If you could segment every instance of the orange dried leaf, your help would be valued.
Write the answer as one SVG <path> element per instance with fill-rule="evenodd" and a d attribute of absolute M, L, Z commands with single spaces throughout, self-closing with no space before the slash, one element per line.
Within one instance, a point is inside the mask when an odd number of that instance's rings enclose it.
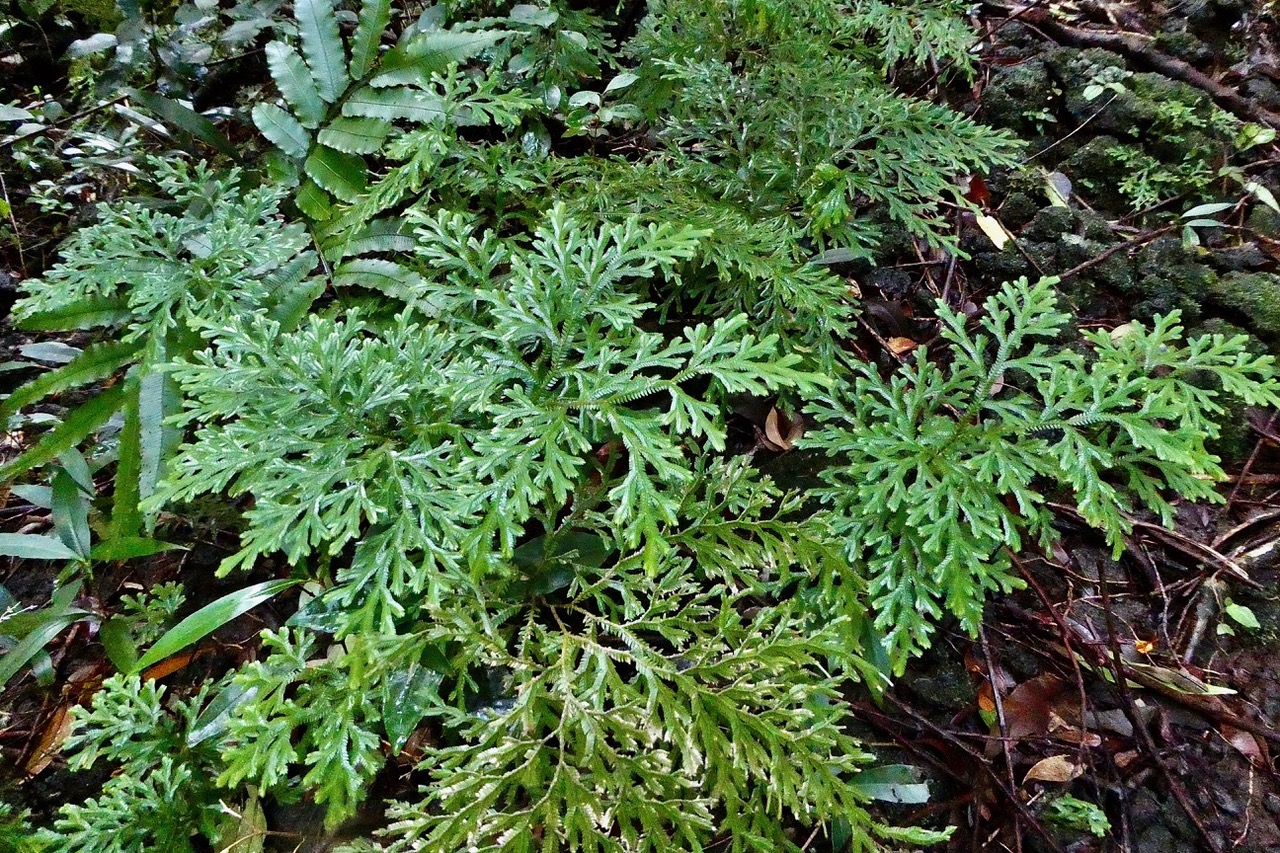
<path fill-rule="evenodd" d="M 897 356 L 901 356 L 914 350 L 918 345 L 914 340 L 904 337 L 892 337 L 886 341 L 888 348 L 893 355 Z"/>
<path fill-rule="evenodd" d="M 196 652 L 184 652 L 168 658 L 146 669 L 143 673 L 144 680 L 154 680 L 163 678 L 186 667 L 196 656 Z"/>

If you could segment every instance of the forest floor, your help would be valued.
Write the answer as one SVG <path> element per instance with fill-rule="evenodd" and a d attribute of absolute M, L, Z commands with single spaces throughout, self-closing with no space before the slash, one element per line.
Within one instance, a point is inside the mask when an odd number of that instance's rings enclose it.
<path fill-rule="evenodd" d="M 1140 516 L 1118 559 L 1063 508 L 1063 548 L 1019 562 L 1027 589 L 992 602 L 980 637 L 942 629 L 930 653 L 879 701 L 853 695 L 869 746 L 884 759 L 919 767 L 933 794 L 927 804 L 891 806 L 894 819 L 958 827 L 946 850 L 1071 851 L 1280 851 L 1280 777 L 1273 752 L 1280 746 L 1280 603 L 1280 414 L 1239 411 L 1218 449 L 1232 475 L 1220 506 L 1182 506 L 1176 533 Z M 1095 2 L 1017 4 L 1010 1 L 977 6 L 974 21 L 983 33 L 980 70 L 970 89 L 935 89 L 936 75 L 897 81 L 904 91 L 936 97 L 1026 141 L 1026 169 L 974 178 L 968 196 L 988 211 L 989 220 L 956 214 L 970 260 L 941 255 L 904 239 L 895 259 L 874 270 L 849 269 L 864 295 L 867 357 L 886 358 L 924 333 L 913 321 L 914 307 L 938 295 L 961 302 L 982 285 L 1022 275 L 1058 275 L 1081 326 L 1112 328 L 1178 307 L 1192 331 L 1243 329 L 1272 351 L 1280 346 L 1280 206 L 1234 204 L 1188 234 L 1167 215 L 1185 213 L 1187 197 L 1217 186 L 1224 201 L 1280 193 L 1280 149 L 1268 141 L 1239 158 L 1242 179 L 1222 178 L 1224 114 L 1238 119 L 1232 128 L 1280 129 L 1280 28 L 1262 3 L 1198 0 L 1179 3 Z M 48 649 L 61 681 L 52 692 L 29 683 L 3 698 L 16 723 L 0 732 L 0 751 L 25 777 L 23 804 L 46 812 L 74 786 L 92 790 L 94 780 L 69 774 L 55 755 L 69 709 L 109 668 L 72 630 Z M 180 579 L 200 598 L 221 593 L 209 570 L 232 543 L 213 533 L 184 556 L 163 555 L 97 585 L 127 589 Z M 237 643 L 282 620 L 266 606 L 172 675 L 193 683 L 238 661 Z M 46 579 L 5 572 L 0 579 L 19 600 Z M 0 293 L 11 302 L 16 257 L 0 262 Z M 1008 234 L 1015 251 L 1000 251 L 992 241 L 993 221 Z"/>
<path fill-rule="evenodd" d="M 892 745 L 902 762 L 923 767 L 935 794 L 927 805 L 900 813 L 959 827 L 950 850 L 1280 851 L 1280 783 L 1274 753 L 1280 746 L 1280 417 L 1243 410 L 1217 451 L 1231 464 L 1222 506 L 1182 506 L 1176 534 L 1140 518 L 1120 558 L 1064 514 L 1065 545 L 1051 555 L 1019 563 L 1028 588 L 994 603 L 978 639 L 952 632 L 877 705 L 861 703 L 870 738 Z M 1246 217 L 1236 209 L 1197 240 L 1184 237 L 1167 214 L 1186 212 L 1191 170 L 1220 166 L 1195 138 L 1205 121 L 1176 117 L 1172 105 L 1213 105 L 1245 123 L 1280 128 L 1280 65 L 1275 21 L 1261 5 L 1222 0 L 1177 3 L 982 4 L 976 23 L 984 31 L 982 72 L 961 108 L 1028 141 L 1026 170 L 976 182 L 970 192 L 1011 235 L 1017 252 L 996 251 L 985 233 L 964 223 L 970 262 L 904 251 L 901 265 L 882 267 L 863 280 L 864 296 L 884 303 L 870 318 L 877 338 L 911 337 L 910 300 L 915 293 L 964 294 L 969 282 L 1043 273 L 1060 276 L 1082 326 L 1111 328 L 1176 307 L 1199 330 L 1244 329 L 1273 352 L 1280 341 L 1280 215 L 1260 204 Z M 1280 160 L 1267 144 L 1245 160 L 1245 178 L 1275 191 L 1280 183 Z M 1239 196 L 1241 183 L 1214 177 L 1226 201 Z M 1089 832 L 1089 816 L 1107 823 L 1107 832 Z"/>

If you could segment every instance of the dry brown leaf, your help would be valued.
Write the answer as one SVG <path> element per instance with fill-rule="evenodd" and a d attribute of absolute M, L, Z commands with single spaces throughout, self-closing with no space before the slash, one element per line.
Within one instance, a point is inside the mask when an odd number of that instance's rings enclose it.
<path fill-rule="evenodd" d="M 996 706 L 991 685 L 989 681 L 984 681 L 979 688 L 977 697 L 979 709 L 985 713 L 992 713 L 996 711 Z"/>
<path fill-rule="evenodd" d="M 1081 775 L 1084 769 L 1070 757 L 1065 755 L 1058 755 L 1046 758 L 1036 763 L 1028 772 L 1024 778 L 1024 785 L 1030 781 L 1039 781 L 1061 783 L 1069 782 Z"/>
<path fill-rule="evenodd" d="M 783 434 L 779 427 L 781 416 L 776 408 L 771 408 L 766 417 L 764 431 L 767 443 L 772 450 L 785 451 L 791 449 L 791 444 Z"/>
<path fill-rule="evenodd" d="M 919 345 L 914 340 L 904 337 L 891 337 L 886 341 L 889 351 L 896 356 L 901 356 L 914 350 Z"/>
<path fill-rule="evenodd" d="M 142 674 L 143 680 L 154 680 L 163 678 L 186 667 L 198 654 L 194 650 L 177 654 L 159 662 L 145 670 Z"/>
<path fill-rule="evenodd" d="M 1135 750 L 1128 750 L 1114 754 L 1113 761 L 1118 768 L 1123 769 L 1137 759 L 1140 754 Z"/>
<path fill-rule="evenodd" d="M 804 434 L 805 428 L 803 420 L 799 415 L 789 417 L 775 408 L 771 408 L 765 419 L 763 434 L 760 438 L 761 443 L 771 450 L 778 452 L 785 452 L 793 449 L 796 441 Z"/>
<path fill-rule="evenodd" d="M 1221 734 L 1228 743 L 1250 761 L 1251 764 L 1259 764 L 1263 762 L 1264 756 L 1257 739 L 1250 733 L 1224 723 L 1221 727 Z"/>
<path fill-rule="evenodd" d="M 1003 704 L 1009 737 L 1015 739 L 1047 735 L 1054 705 L 1067 689 L 1067 683 L 1053 674 L 1046 674 L 1026 681 L 1014 688 L 1004 700 Z"/>
<path fill-rule="evenodd" d="M 34 777 L 44 770 L 61 750 L 64 743 L 71 731 L 73 719 L 70 713 L 71 705 L 67 703 L 57 707 L 48 722 L 35 749 L 25 765 L 24 770 L 28 776 Z"/>

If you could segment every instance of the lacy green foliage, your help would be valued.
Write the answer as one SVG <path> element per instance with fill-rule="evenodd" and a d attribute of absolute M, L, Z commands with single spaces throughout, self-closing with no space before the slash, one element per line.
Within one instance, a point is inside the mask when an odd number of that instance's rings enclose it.
<path fill-rule="evenodd" d="M 997 163 L 1009 163 L 1016 148 L 1009 138 L 980 127 L 941 107 L 904 97 L 888 87 L 877 65 L 894 59 L 861 45 L 867 31 L 910 20 L 912 9 L 892 10 L 883 4 L 856 4 L 848 10 L 835 3 L 724 1 L 708 5 L 700 0 L 668 0 L 628 50 L 641 62 L 637 96 L 648 114 L 664 116 L 663 139 L 678 153 L 673 171 L 688 183 L 715 188 L 713 194 L 765 219 L 786 214 L 796 232 L 824 244 L 866 251 L 874 244 L 875 228 L 858 212 L 870 207 L 933 243 L 953 244 L 936 212 L 940 200 L 961 201 L 955 178 Z M 897 50 L 915 51 L 894 39 Z"/>
<path fill-rule="evenodd" d="M 145 376 L 168 385 L 187 439 L 155 488 L 135 490 L 145 513 L 212 496 L 242 499 L 241 547 L 222 571 L 286 562 L 317 590 L 283 630 L 266 633 L 261 656 L 200 696 L 163 708 L 155 686 L 115 678 L 95 698 L 74 743 L 80 765 L 102 758 L 124 765 L 98 798 L 63 810 L 59 851 L 145 843 L 123 814 L 178 851 L 197 833 L 222 845 L 208 806 L 251 789 L 278 800 L 309 794 L 333 826 L 353 814 L 390 753 L 414 743 L 427 784 L 418 800 L 398 803 L 381 845 L 392 850 L 799 850 L 793 829 L 847 821 L 853 850 L 939 838 L 877 824 L 864 809 L 875 786 L 858 784 L 868 758 L 851 735 L 838 684 L 857 677 L 882 687 L 879 641 L 863 606 L 864 579 L 845 553 L 850 514 L 833 486 L 834 514 L 780 491 L 728 451 L 724 411 L 730 396 L 820 398 L 843 407 L 842 348 L 854 306 L 845 282 L 811 260 L 866 259 L 889 221 L 934 244 L 951 245 L 938 205 L 962 205 L 955 178 L 1013 159 L 1012 143 L 946 110 L 899 96 L 886 81 L 891 65 L 932 57 L 965 65 L 967 44 L 943 3 L 889 4 L 746 0 L 652 2 L 636 36 L 631 3 L 612 13 L 458 0 L 394 25 L 388 0 L 364 0 L 351 23 L 330 0 L 298 0 L 296 40 L 271 42 L 265 54 L 282 102 L 253 107 L 255 123 L 278 150 L 269 157 L 270 188 L 238 190 L 234 177 L 174 184 L 186 208 L 177 216 L 121 207 L 118 239 L 85 237 L 83 260 L 46 279 L 51 308 L 111 303 L 120 344 L 147 354 Z M 985 373 L 968 387 L 959 375 L 937 406 L 997 395 Z M 311 235 L 275 215 L 283 187 L 311 225 Z M 982 402 L 964 428 L 978 430 L 997 404 Z M 168 795 L 177 804 L 167 825 L 153 805 Z M 929 587 L 906 589 L 927 607 Z"/>
<path fill-rule="evenodd" d="M 183 853 L 197 850 L 191 839 L 199 832 L 210 838 L 216 835 L 218 793 L 202 767 L 215 757 L 209 745 L 190 747 L 187 736 L 207 695 L 203 690 L 190 699 L 180 700 L 172 714 L 161 705 L 165 688 L 135 676 L 114 676 L 95 694 L 92 709 L 73 709 L 76 731 L 66 745 L 73 752 L 72 769 L 91 767 L 102 758 L 121 767 L 104 785 L 101 794 L 82 803 L 63 805 L 54 830 L 41 833 L 50 850 L 68 853 Z"/>
<path fill-rule="evenodd" d="M 379 724 L 383 710 L 374 688 L 382 677 L 376 668 L 400 662 L 388 654 L 371 661 L 355 640 L 356 651 L 326 662 L 315 662 L 314 636 L 264 633 L 264 649 L 271 654 L 265 661 L 246 665 L 235 677 L 234 686 L 255 698 L 230 719 L 219 784 L 234 787 L 245 780 L 266 790 L 286 791 L 291 783 L 289 775 L 300 764 L 308 768 L 300 781 L 327 810 L 332 823 L 351 816 L 383 759 Z"/>
<path fill-rule="evenodd" d="M 296 202 L 319 226 L 322 248 L 337 266 L 337 280 L 397 296 L 417 278 L 397 254 L 408 228 L 397 212 L 430 196 L 432 205 L 459 212 L 480 212 L 487 224 L 535 227 L 553 203 L 544 187 L 564 187 L 575 211 L 617 220 L 639 216 L 646 222 L 683 221 L 707 232 L 680 286 L 663 295 L 671 311 L 721 316 L 742 312 L 829 371 L 852 307 L 843 283 L 809 261 L 815 244 L 842 248 L 852 258 L 869 258 L 880 229 L 867 212 L 895 221 L 934 244 L 955 242 L 936 212 L 940 199 L 963 205 L 956 178 L 1013 160 L 1013 142 L 940 107 L 904 98 L 886 84 L 884 66 L 935 52 L 949 61 L 965 61 L 967 41 L 950 4 L 919 3 L 905 9 L 880 5 L 738 0 L 654 3 L 639 35 L 614 51 L 601 19 L 558 3 L 542 10 L 522 5 L 478 21 L 436 17 L 412 27 L 381 57 L 363 48 L 386 13 L 385 2 L 365 2 L 348 53 L 326 3 L 309 4 L 300 27 L 302 53 L 279 41 L 269 47 L 272 73 L 290 110 L 266 103 L 254 108 L 255 121 L 303 176 Z M 661 148 L 639 160 L 552 156 L 553 135 L 591 134 L 649 116 Z M 633 66 L 604 86 L 585 88 L 603 67 L 618 67 L 623 59 Z"/>
<path fill-rule="evenodd" d="M 796 370 L 799 356 L 779 353 L 776 340 L 747 334 L 741 315 L 668 336 L 640 330 L 636 322 L 650 306 L 637 292 L 638 282 L 692 254 L 698 233 L 673 227 L 606 226 L 591 234 L 558 208 L 528 247 L 500 240 L 490 232 L 473 237 L 455 216 L 424 222 L 418 252 L 435 260 L 443 282 L 423 281 L 409 303 L 448 322 L 414 321 L 407 313 L 379 328 L 352 314 L 342 321 L 316 317 L 295 333 L 282 335 L 269 321 L 253 321 L 216 330 L 217 349 L 173 371 L 191 400 L 186 417 L 203 425 L 161 485 L 156 502 L 189 499 L 206 492 L 252 493 L 242 551 L 223 566 L 249 565 L 261 554 L 281 551 L 295 563 L 313 552 L 336 554 L 360 540 L 354 559 L 337 577 L 359 624 L 389 628 L 409 597 L 439 603 L 456 589 L 494 544 L 509 556 L 534 513 L 554 513 L 592 476 L 601 481 L 614 508 L 610 520 L 624 546 L 644 545 L 653 562 L 663 548 L 657 525 L 675 518 L 678 490 L 694 477 L 683 443 L 694 439 L 722 449 L 724 436 L 717 405 L 685 387 L 700 381 L 714 397 L 786 388 L 813 391 L 818 377 Z M 612 457 L 600 463 L 597 452 L 612 444 Z"/>
<path fill-rule="evenodd" d="M 285 225 L 276 212 L 283 193 L 274 186 L 243 190 L 237 170 L 218 177 L 207 166 L 153 163 L 158 186 L 173 201 L 164 207 L 131 202 L 101 209 L 100 221 L 77 232 L 62 247 L 62 262 L 41 278 L 27 282 L 14 314 L 20 327 L 39 331 L 89 329 L 113 335 L 115 341 L 88 347 L 81 356 L 18 389 L 0 405 L 0 417 L 7 418 L 50 395 L 97 383 L 127 369 L 125 381 L 96 395 L 52 429 L 33 448 L 0 470 L 0 478 L 11 479 L 84 442 L 116 412 L 124 412 L 124 427 L 120 434 L 112 534 L 117 540 L 137 536 L 144 523 L 150 530 L 155 518 L 140 515 L 137 503 L 151 494 L 164 458 L 178 438 L 162 421 L 181 405 L 172 382 L 165 379 L 158 367 L 203 345 L 202 323 L 261 310 L 287 323 L 295 322 L 318 293 L 316 282 L 306 279 L 318 260 L 301 225 Z"/>
<path fill-rule="evenodd" d="M 907 59 L 924 68 L 931 61 L 944 65 L 952 65 L 969 75 L 973 74 L 974 63 L 971 51 L 977 36 L 964 17 L 969 5 L 961 0 L 886 3 L 881 0 L 857 0 L 853 4 L 855 26 L 859 32 L 873 34 L 877 50 L 883 57 L 883 64 L 887 69 Z"/>
<path fill-rule="evenodd" d="M 1023 280 L 1003 288 L 984 303 L 984 315 L 973 330 L 965 317 L 940 304 L 937 312 L 950 361 L 936 364 L 925 347 L 886 380 L 871 365 L 857 365 L 849 382 L 811 408 L 824 426 L 803 441 L 833 457 L 820 496 L 833 508 L 833 527 L 847 540 L 849 557 L 866 568 L 878 626 L 886 632 L 896 670 L 901 671 L 909 655 L 927 645 L 932 622 L 946 609 L 972 632 L 978 627 L 985 593 L 1017 585 L 1008 557 L 1030 540 L 1047 547 L 1055 537 L 1048 501 L 1062 491 L 1086 522 L 1101 531 L 1119 556 L 1135 509 L 1150 509 L 1170 526 L 1175 512 L 1165 493 L 1193 500 L 1221 500 L 1212 484 L 1225 476 L 1204 442 L 1217 436 L 1221 393 L 1261 406 L 1280 402 L 1272 357 L 1248 354 L 1246 337 L 1203 336 L 1184 341 L 1176 312 L 1158 319 L 1150 330 L 1133 323 L 1115 332 L 1086 333 L 1087 356 L 1059 341 L 1069 317 L 1058 310 L 1051 279 L 1032 285 Z"/>

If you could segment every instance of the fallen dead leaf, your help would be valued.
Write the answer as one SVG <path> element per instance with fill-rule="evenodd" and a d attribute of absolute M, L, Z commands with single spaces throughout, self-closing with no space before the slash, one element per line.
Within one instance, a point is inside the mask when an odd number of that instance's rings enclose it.
<path fill-rule="evenodd" d="M 1128 750 L 1113 754 L 1113 761 L 1117 767 L 1123 769 L 1137 759 L 1140 754 L 1135 750 Z"/>
<path fill-rule="evenodd" d="M 1226 741 L 1253 764 L 1257 765 L 1262 763 L 1264 759 L 1262 750 L 1257 739 L 1250 733 L 1224 723 L 1221 727 L 1221 734 Z"/>
<path fill-rule="evenodd" d="M 919 345 L 914 340 L 904 337 L 891 337 L 886 341 L 888 348 L 893 355 L 897 356 L 901 356 L 914 350 Z"/>
<path fill-rule="evenodd" d="M 1013 238 L 1012 234 L 994 217 L 986 214 L 975 214 L 975 220 L 977 225 L 998 249 L 1003 249 Z"/>
<path fill-rule="evenodd" d="M 1082 774 L 1083 768 L 1068 756 L 1061 755 L 1047 757 L 1038 762 L 1029 770 L 1024 778 L 1024 785 L 1029 781 L 1039 781 L 1059 783 L 1069 782 Z"/>
<path fill-rule="evenodd" d="M 71 704 L 64 704 L 57 707 L 51 716 L 34 751 L 24 766 L 24 770 L 29 777 L 34 777 L 44 770 L 61 751 L 63 744 L 71 731 L 73 719 L 70 713 Z"/>
<path fill-rule="evenodd" d="M 1091 747 L 1101 746 L 1101 738 L 1097 733 L 1084 731 L 1071 725 L 1056 712 L 1051 710 L 1050 717 L 1049 730 L 1055 738 L 1068 743 L 1085 745 Z"/>
<path fill-rule="evenodd" d="M 1046 194 L 1052 206 L 1068 208 L 1068 203 L 1073 191 L 1073 186 L 1071 180 L 1061 172 L 1056 171 L 1045 174 L 1045 186 Z"/>
<path fill-rule="evenodd" d="M 996 706 L 991 685 L 989 681 L 983 681 L 979 687 L 977 696 L 979 709 L 986 713 L 992 713 L 996 711 Z"/>
<path fill-rule="evenodd" d="M 1046 674 L 1026 681 L 1014 688 L 1004 699 L 1003 703 L 1008 730 L 1007 736 L 1014 739 L 1048 735 L 1054 705 L 1067 689 L 1067 683 L 1053 674 Z"/>
<path fill-rule="evenodd" d="M 155 680 L 163 678 L 186 667 L 198 654 L 194 651 L 180 653 L 159 662 L 145 670 L 142 674 L 143 680 Z"/>
<path fill-rule="evenodd" d="M 793 448 L 796 440 L 802 436 L 805 430 L 803 419 L 798 415 L 788 417 L 775 408 L 771 408 L 765 419 L 764 431 L 761 441 L 769 449 L 778 452 L 786 452 Z"/>

